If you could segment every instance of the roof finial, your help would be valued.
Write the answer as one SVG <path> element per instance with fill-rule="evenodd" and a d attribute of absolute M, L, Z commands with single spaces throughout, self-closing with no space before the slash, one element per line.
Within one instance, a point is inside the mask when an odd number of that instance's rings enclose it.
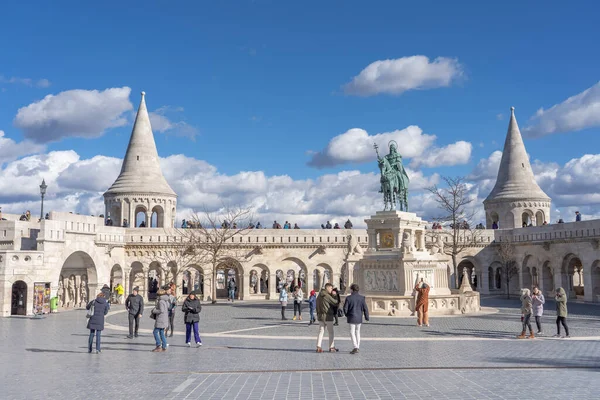
<path fill-rule="evenodd" d="M 142 97 L 145 96 L 146 92 L 145 94 L 145 91 L 142 91 L 141 93 Z"/>
<path fill-rule="evenodd" d="M 515 108 L 513 105 L 511 108 L 511 113 L 514 113 Z"/>

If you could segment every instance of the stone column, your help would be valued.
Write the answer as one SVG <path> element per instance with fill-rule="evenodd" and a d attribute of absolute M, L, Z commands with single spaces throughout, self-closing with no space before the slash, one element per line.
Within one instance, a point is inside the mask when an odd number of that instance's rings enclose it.
<path fill-rule="evenodd" d="M 271 300 L 277 300 L 278 298 L 276 289 L 276 282 L 277 280 L 275 272 L 269 274 L 268 287 L 268 299 Z M 309 278 L 307 276 L 307 286 L 308 284 L 308 280 Z"/>
<path fill-rule="evenodd" d="M 593 262 L 581 259 L 583 265 L 589 265 L 589 267 L 582 267 L 581 277 L 583 286 L 585 281 L 588 283 L 588 287 L 584 286 L 584 300 L 590 302 L 594 302 L 593 291 L 592 282 L 593 282 L 592 278 L 593 272 Z"/>
<path fill-rule="evenodd" d="M 148 288 L 149 272 L 149 268 L 144 266 L 143 271 L 143 287 L 139 289 L 143 292 L 142 295 L 144 299 L 144 301 L 148 302 L 148 294 L 149 286 Z"/>
<path fill-rule="evenodd" d="M 419 230 L 419 243 L 418 250 L 424 251 L 425 250 L 426 250 L 425 236 L 425 232 L 423 230 Z"/>
<path fill-rule="evenodd" d="M 397 248 L 401 248 L 402 232 L 401 234 L 402 230 L 400 229 L 393 229 L 394 244 L 394 248 L 399 249 Z"/>
<path fill-rule="evenodd" d="M 489 272 L 488 268 L 481 268 L 481 279 L 478 283 L 478 288 L 481 294 L 488 294 L 490 293 L 489 282 L 490 282 L 489 277 Z"/>
<path fill-rule="evenodd" d="M 340 275 L 342 275 L 338 272 L 332 272 L 332 276 L 331 277 L 332 281 L 330 282 L 334 285 L 333 286 L 338 288 L 339 290 L 340 282 Z"/>
<path fill-rule="evenodd" d="M 369 229 L 367 230 L 368 236 L 368 250 L 372 250 L 374 251 L 377 247 L 377 234 L 375 230 L 371 230 Z"/>
<path fill-rule="evenodd" d="M 145 223 L 147 228 L 151 227 L 152 212 L 150 211 L 146 211 L 145 216 L 146 214 Z"/>

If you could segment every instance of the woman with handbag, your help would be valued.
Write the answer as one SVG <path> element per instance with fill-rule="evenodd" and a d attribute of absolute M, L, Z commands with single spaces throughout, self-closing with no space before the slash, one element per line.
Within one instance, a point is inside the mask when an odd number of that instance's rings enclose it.
<path fill-rule="evenodd" d="M 97 298 L 89 302 L 86 307 L 88 311 L 87 314 L 88 322 L 87 327 L 90 331 L 88 346 L 88 353 L 92 353 L 92 348 L 94 336 L 96 336 L 96 354 L 101 354 L 101 333 L 104 328 L 104 324 L 105 316 L 108 312 L 109 308 L 103 292 L 100 292 L 97 296 Z"/>
<path fill-rule="evenodd" d="M 182 306 L 182 310 L 185 314 L 184 319 L 186 326 L 186 343 L 188 347 L 191 347 L 191 335 L 192 327 L 194 332 L 194 336 L 197 347 L 202 347 L 201 339 L 199 333 L 198 327 L 199 321 L 199 314 L 202 308 L 199 300 L 196 296 L 196 292 L 192 291 L 188 296 L 184 302 Z"/>
<path fill-rule="evenodd" d="M 164 289 L 160 289 L 157 293 L 158 297 L 156 305 L 152 310 L 150 314 L 150 318 L 155 319 L 155 324 L 153 332 L 156 344 L 156 348 L 151 351 L 154 352 L 163 352 L 167 351 L 167 342 L 165 334 L 165 330 L 169 325 L 169 297 Z"/>

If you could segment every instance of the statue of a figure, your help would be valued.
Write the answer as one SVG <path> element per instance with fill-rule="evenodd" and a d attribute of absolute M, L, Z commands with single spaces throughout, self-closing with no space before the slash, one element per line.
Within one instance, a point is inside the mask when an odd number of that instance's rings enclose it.
<path fill-rule="evenodd" d="M 252 293 L 254 294 L 258 293 L 258 287 L 257 289 L 258 279 L 256 271 L 252 271 L 252 273 L 250 281 L 250 285 Z"/>
<path fill-rule="evenodd" d="M 402 163 L 402 157 L 397 150 L 397 143 L 393 140 L 388 143 L 389 150 L 389 154 L 381 158 L 378 152 L 378 147 L 375 143 L 374 147 L 377 153 L 378 163 L 381 173 L 380 184 L 381 182 L 381 191 L 384 195 L 384 211 L 396 209 L 396 203 L 399 204 L 400 211 L 408 211 L 408 189 L 409 179 Z"/>
<path fill-rule="evenodd" d="M 65 297 L 64 299 L 65 294 L 62 277 L 59 281 L 58 286 L 57 292 L 58 302 L 58 306 L 60 307 L 64 307 L 65 303 Z"/>
<path fill-rule="evenodd" d="M 82 281 L 80 287 L 80 307 L 87 305 L 87 299 L 88 301 L 87 292 L 86 282 L 84 281 Z"/>
<path fill-rule="evenodd" d="M 414 243 L 412 238 L 412 234 L 408 232 L 404 232 L 403 234 L 402 245 L 402 252 L 406 254 L 411 253 L 415 251 L 415 248 Z"/>
<path fill-rule="evenodd" d="M 72 277 L 68 279 L 67 290 L 68 293 L 67 306 L 68 307 L 72 305 L 75 306 L 75 297 L 74 278 Z"/>
<path fill-rule="evenodd" d="M 440 234 L 436 235 L 436 241 L 431 248 L 430 253 L 432 255 L 439 254 L 443 254 L 444 250 L 444 243 L 441 236 Z"/>
<path fill-rule="evenodd" d="M 359 255 L 363 254 L 363 251 L 355 235 L 351 234 L 347 236 L 348 243 L 347 256 L 355 255 Z"/>

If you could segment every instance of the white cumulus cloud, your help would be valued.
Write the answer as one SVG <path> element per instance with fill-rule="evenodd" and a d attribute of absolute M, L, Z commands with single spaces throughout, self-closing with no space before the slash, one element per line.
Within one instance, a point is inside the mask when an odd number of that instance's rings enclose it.
<path fill-rule="evenodd" d="M 45 151 L 45 146 L 43 145 L 37 144 L 27 140 L 25 141 L 17 142 L 12 139 L 5 137 L 5 132 L 0 129 L 0 165 L 6 162 L 14 160 L 25 155 L 33 154 Z"/>
<path fill-rule="evenodd" d="M 530 125 L 522 130 L 525 135 L 531 137 L 539 137 L 551 134 L 577 131 L 592 127 L 600 126 L 600 81 L 594 85 L 580 93 L 569 98 L 561 103 L 557 104 L 546 110 L 541 107 L 530 120 Z"/>
<path fill-rule="evenodd" d="M 101 136 L 108 129 L 126 125 L 128 121 L 126 115 L 133 107 L 129 99 L 130 87 L 112 88 L 103 91 L 93 90 L 70 90 L 47 96 L 41 100 L 19 109 L 17 115 L 14 120 L 14 124 L 23 131 L 25 138 L 29 139 L 38 143 L 46 143 L 59 140 L 66 137 L 77 137 L 92 138 Z"/>
<path fill-rule="evenodd" d="M 153 131 L 158 132 L 171 134 L 178 136 L 187 137 L 194 140 L 198 133 L 198 129 L 184 121 L 174 121 L 171 115 L 183 111 L 182 107 L 163 106 L 156 110 L 149 113 L 150 120 Z"/>
<path fill-rule="evenodd" d="M 471 143 L 464 141 L 458 141 L 458 142 L 442 147 L 429 149 L 424 153 L 411 161 L 411 166 L 416 167 L 422 166 L 429 167 L 448 166 L 465 164 L 469 162 L 471 155 L 472 147 Z"/>
<path fill-rule="evenodd" d="M 343 88 L 346 94 L 364 96 L 369 96 L 383 93 L 397 95 L 409 90 L 434 88 L 450 86 L 452 82 L 463 75 L 463 68 L 456 58 L 438 57 L 431 62 L 427 56 L 417 55 L 395 59 L 380 60 L 371 63 L 349 82 Z"/>
<path fill-rule="evenodd" d="M 51 83 L 48 79 L 39 79 L 37 80 L 29 78 L 12 77 L 8 78 L 0 75 L 0 84 L 12 84 L 23 85 L 31 87 L 45 88 L 50 87 Z"/>
<path fill-rule="evenodd" d="M 370 135 L 364 129 L 356 128 L 351 129 L 331 139 L 326 148 L 318 152 L 310 152 L 311 158 L 307 164 L 317 168 L 324 168 L 349 163 L 362 163 L 376 161 L 376 153 L 373 147 L 374 143 L 378 144 L 380 154 L 387 154 L 388 145 L 391 140 L 395 140 L 398 144 L 398 150 L 403 157 L 412 158 L 414 168 L 421 165 L 428 166 L 449 166 L 467 163 L 470 158 L 472 147 L 470 143 L 462 141 L 440 148 L 432 147 L 437 136 L 423 133 L 422 129 L 413 125 L 401 130 Z"/>

